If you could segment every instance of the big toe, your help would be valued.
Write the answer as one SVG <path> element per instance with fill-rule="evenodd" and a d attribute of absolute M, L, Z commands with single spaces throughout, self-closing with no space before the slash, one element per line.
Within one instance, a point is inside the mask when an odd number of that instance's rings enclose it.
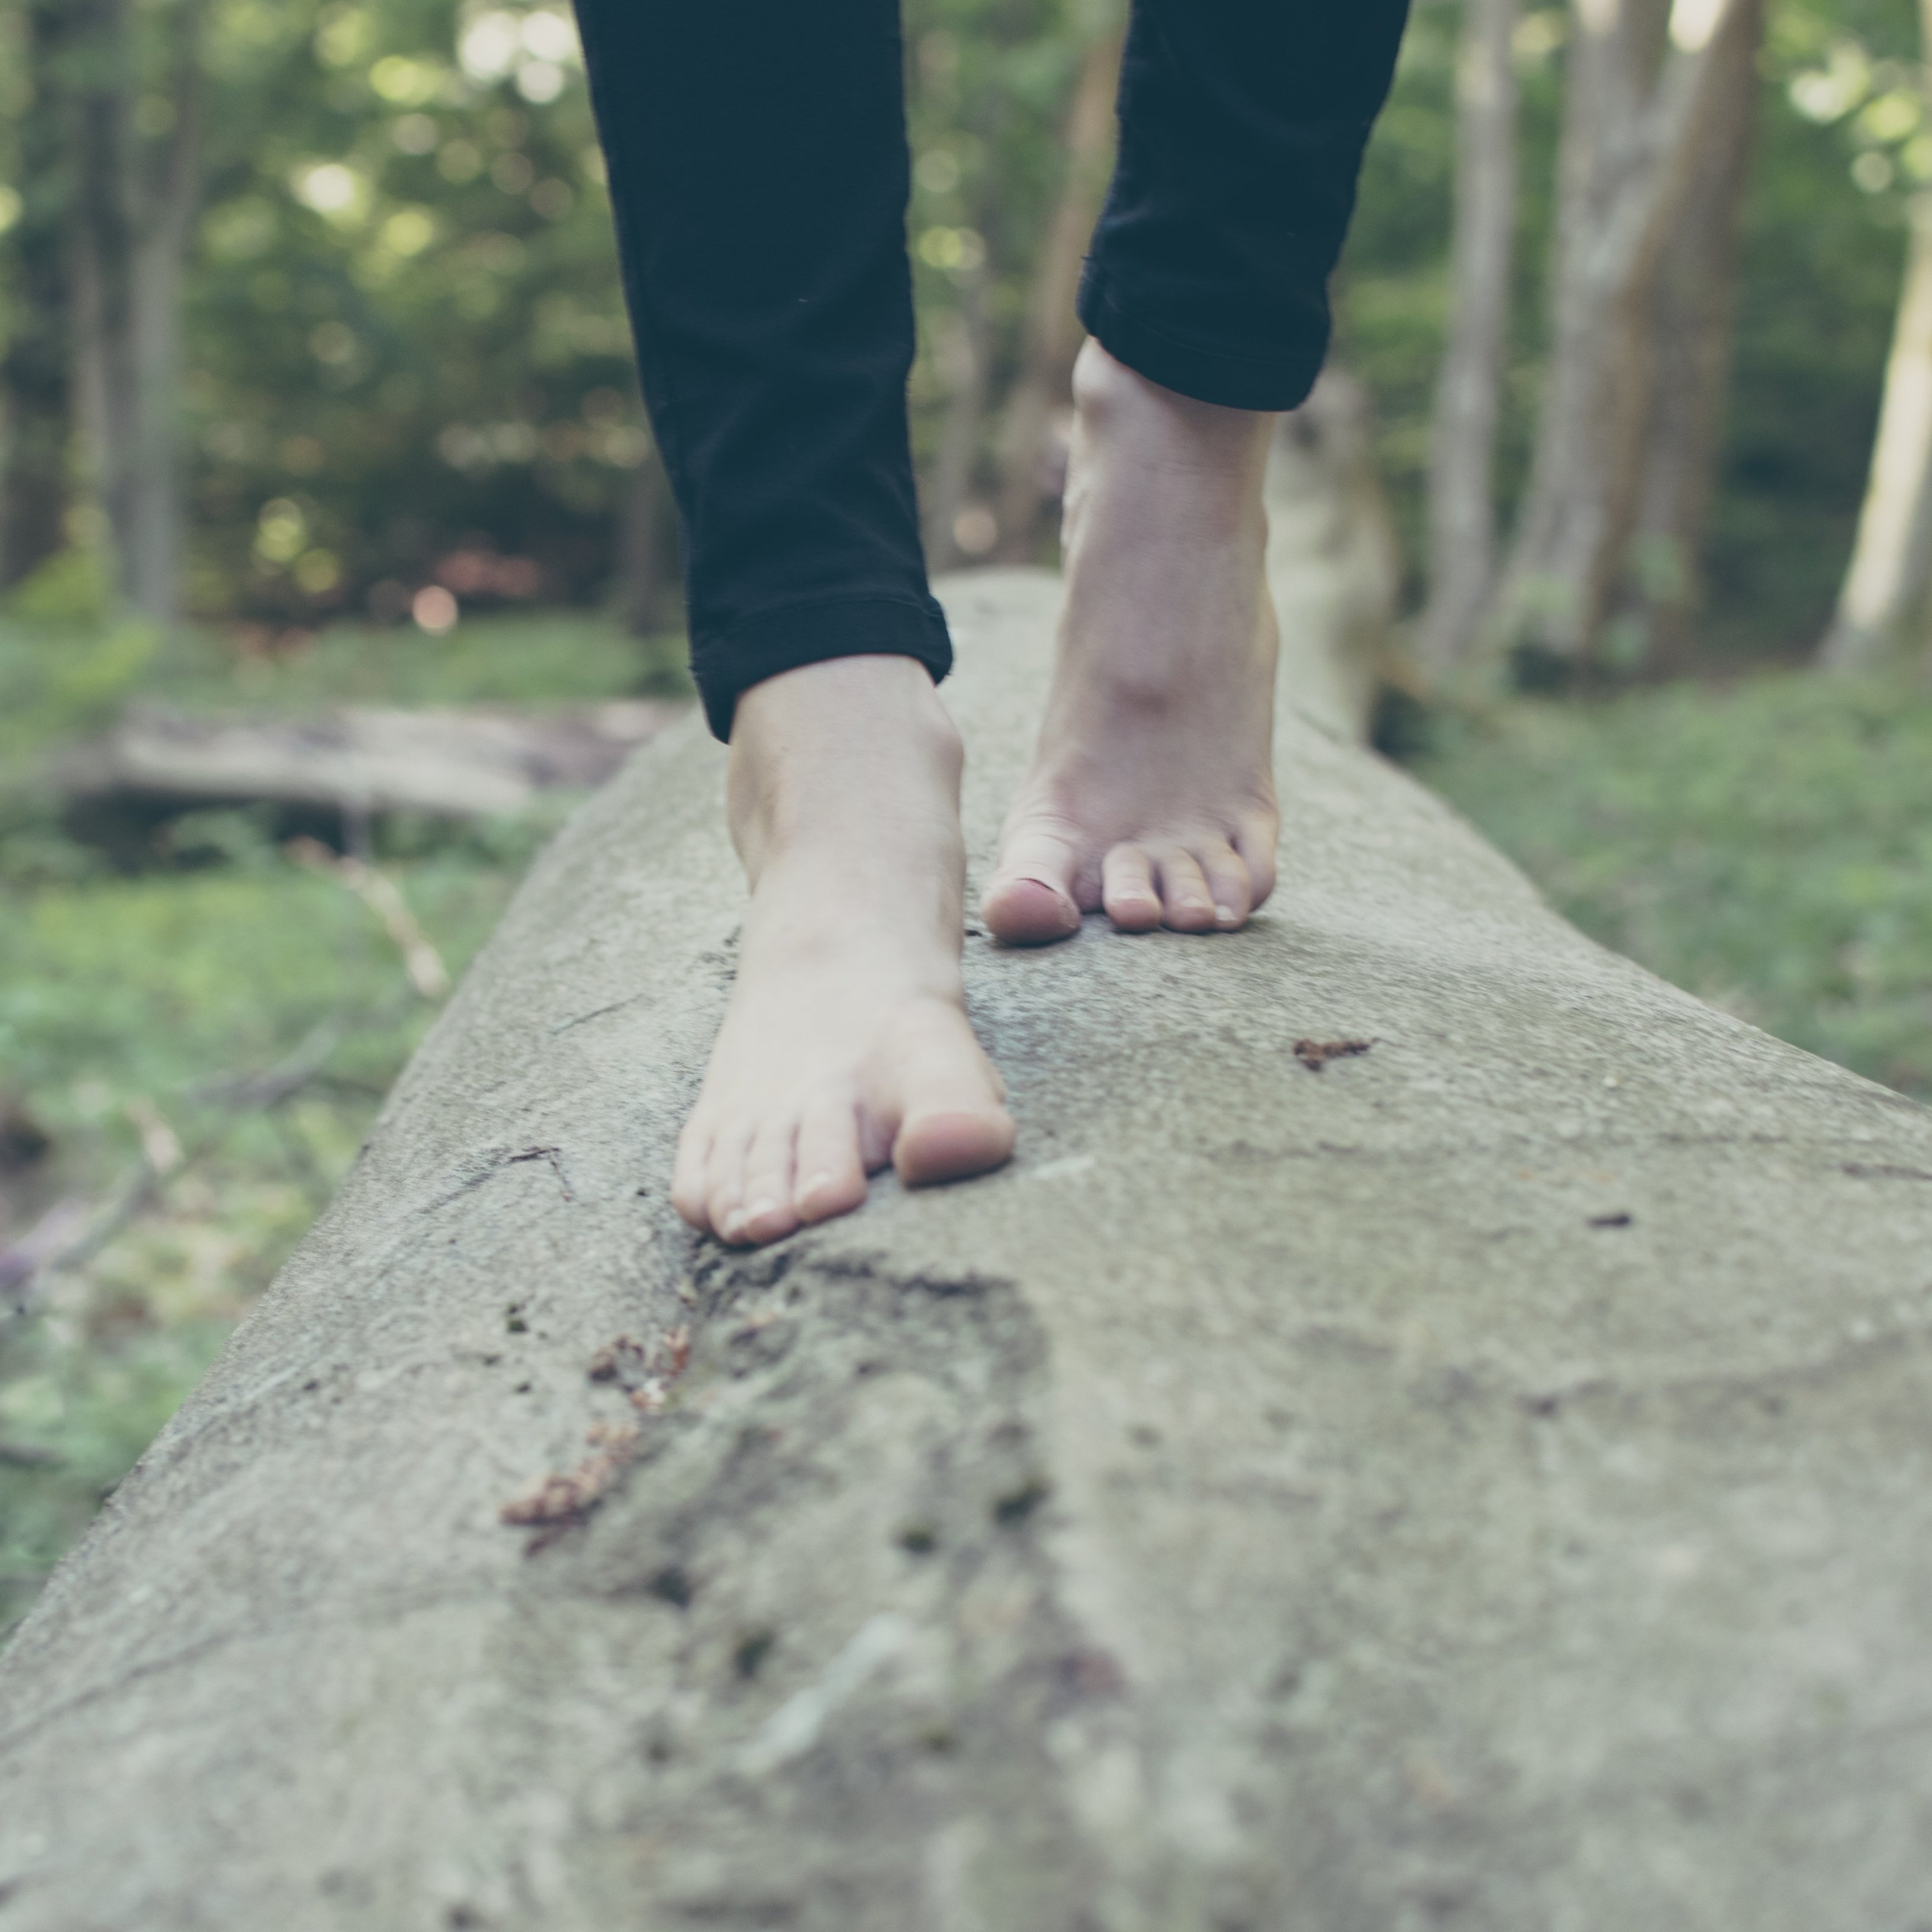
<path fill-rule="evenodd" d="M 1048 831 L 1030 829 L 1023 824 L 1010 831 L 1003 844 L 996 870 L 981 899 L 980 915 L 995 938 L 1009 944 L 1037 945 L 1066 938 L 1080 927 L 1081 912 L 1071 888 L 1075 856 L 1065 840 Z"/>
<path fill-rule="evenodd" d="M 1070 894 L 1045 880 L 1032 877 L 1018 876 L 995 880 L 988 886 L 981 902 L 981 916 L 993 936 L 1007 944 L 1034 945 L 1048 944 L 1066 938 L 1079 927 L 1081 915 Z"/>
<path fill-rule="evenodd" d="M 916 1114 L 904 1121 L 893 1148 L 893 1165 L 902 1181 L 912 1186 L 968 1178 L 1002 1166 L 1011 1156 L 1016 1140 L 1015 1124 L 1003 1108 L 986 1106 L 966 1109 L 949 1108 Z"/>
<path fill-rule="evenodd" d="M 902 1181 L 912 1186 L 958 1179 L 997 1168 L 1010 1157 L 1015 1142 L 1015 1124 L 1004 1105 L 1004 1084 L 973 1036 L 963 1013 L 949 1010 L 938 1021 L 904 1044 L 885 1118 L 897 1117 L 891 1150 L 892 1162 Z"/>

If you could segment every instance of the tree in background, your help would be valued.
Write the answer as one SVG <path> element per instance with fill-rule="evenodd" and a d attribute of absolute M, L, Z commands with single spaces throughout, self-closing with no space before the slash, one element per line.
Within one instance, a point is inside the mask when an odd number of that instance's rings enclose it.
<path fill-rule="evenodd" d="M 65 398 L 82 404 L 84 485 L 108 530 L 129 598 L 154 615 L 242 621 L 254 637 L 291 641 L 333 616 L 404 616 L 431 583 L 470 606 L 606 598 L 645 626 L 675 622 L 671 518 L 634 386 L 607 203 L 571 17 L 556 0 L 0 0 L 21 59 L 0 85 L 8 251 L 7 462 L 41 534 L 8 540 L 24 571 L 65 532 L 49 476 L 66 464 Z M 1072 286 L 1106 171 L 1120 0 L 907 0 L 915 188 L 910 222 L 921 332 L 910 400 L 936 562 L 986 556 L 1010 524 L 1030 549 L 1052 493 L 1051 436 L 1075 346 Z M 62 100 L 22 78 L 57 34 L 74 43 Z"/>
<path fill-rule="evenodd" d="M 99 501 L 144 476 L 148 521 L 123 507 L 115 532 L 150 608 L 166 608 L 166 561 L 179 559 L 187 613 L 278 649 L 341 617 L 399 621 L 432 584 L 464 606 L 608 601 L 646 629 L 676 622 L 672 520 L 634 381 L 599 164 L 566 0 L 207 0 L 196 41 L 193 0 L 0 0 L 0 328 L 4 417 L 0 574 L 17 578 L 92 518 L 66 515 L 70 474 Z M 1672 42 L 1665 0 L 1515 0 L 1418 6 L 1336 291 L 1342 353 L 1372 402 L 1376 454 L 1414 579 L 1429 559 L 1428 656 L 1448 663 L 1464 648 L 1498 528 L 1515 532 L 1503 631 L 1572 662 L 1676 664 L 1699 652 L 1787 650 L 1821 628 L 1850 542 L 1896 296 L 1906 194 L 1932 177 L 1910 0 L 1772 0 L 1772 90 L 1750 85 L 1755 0 L 1683 0 Z M 910 406 L 934 564 L 1049 550 L 1078 263 L 1108 169 L 1119 0 L 905 0 L 914 187 L 909 220 L 920 332 Z M 97 326 L 82 332 L 90 422 L 118 421 L 116 464 L 76 463 L 69 418 L 74 268 L 86 262 Z M 169 430 L 179 436 L 182 542 L 142 540 L 164 522 Z M 54 55 L 82 31 L 118 46 L 118 65 Z M 1662 137 L 1690 71 L 1703 92 L 1680 143 Z M 176 57 L 198 44 L 201 163 L 193 170 L 195 76 Z M 136 304 L 175 264 L 181 302 Z M 1747 182 L 1750 109 L 1762 99 L 1766 134 Z M 167 378 L 169 313 L 180 316 L 180 380 Z M 1735 344 L 1737 406 L 1717 414 Z"/>
<path fill-rule="evenodd" d="M 33 0 L 15 20 L 13 176 L 20 185 L 9 190 L 14 220 L 6 243 L 7 334 L 4 356 L 0 356 L 0 399 L 4 399 L 5 440 L 0 481 L 0 590 L 17 585 L 60 551 L 67 542 L 72 430 L 71 303 L 68 237 L 72 188 L 68 87 L 74 14 L 68 0 Z"/>
<path fill-rule="evenodd" d="M 1520 0 L 1466 0 L 1456 69 L 1456 168 L 1450 314 L 1438 386 L 1431 448 L 1429 500 L 1429 599 L 1418 628 L 1418 646 L 1425 667 L 1438 676 L 1451 670 L 1466 658 L 1492 592 L 1496 550 L 1495 448 L 1503 400 L 1517 202 L 1519 91 L 1514 50 Z"/>
<path fill-rule="evenodd" d="M 108 527 L 118 582 L 124 602 L 151 622 L 170 627 L 179 616 L 181 560 L 185 537 L 180 444 L 182 283 L 185 254 L 200 198 L 202 0 L 143 8 L 138 24 L 125 0 L 68 0 L 73 70 L 74 286 L 77 370 L 90 467 Z"/>
<path fill-rule="evenodd" d="M 1022 362 L 1006 406 L 1000 439 L 1000 548 L 1003 556 L 1030 561 L 1039 547 L 1041 508 L 1058 493 L 1051 483 L 1049 442 L 1054 412 L 1067 406 L 1073 364 L 1083 338 L 1074 309 L 1079 280 L 1091 233 L 1101 211 L 1114 152 L 1114 101 L 1118 86 L 1125 28 L 1113 7 L 1114 20 L 1090 31 L 1067 118 L 1063 160 L 1064 183 L 1038 251 L 1028 300 Z"/>
<path fill-rule="evenodd" d="M 1655 673 L 1682 668 L 1690 659 L 1692 622 L 1702 600 L 1701 566 L 1732 364 L 1743 200 L 1750 176 L 1760 88 L 1758 63 L 1765 27 L 1764 0 L 1740 0 L 1734 20 L 1712 41 L 1702 110 L 1690 133 L 1689 182 L 1662 247 L 1647 318 L 1648 394 L 1634 517 L 1608 654 Z"/>
<path fill-rule="evenodd" d="M 935 569 L 988 556 L 1030 559 L 1038 553 L 1057 495 L 1056 420 L 1068 404 L 1072 363 L 1082 338 L 1072 307 L 1080 269 L 1111 164 L 1123 0 L 908 0 L 905 22 L 913 55 L 910 122 L 915 161 L 911 238 L 923 345 L 911 392 L 928 559 Z"/>
<path fill-rule="evenodd" d="M 1886 662 L 1904 641 L 1908 627 L 1922 618 L 1932 565 L 1932 186 L 1922 186 L 1910 205 L 1910 238 L 1869 476 L 1853 552 L 1832 619 L 1818 654 L 1822 667 L 1834 670 L 1865 670 Z M 1932 60 L 1932 0 L 1921 0 L 1922 50 Z M 1903 99 L 1898 116 L 1918 118 Z"/>
<path fill-rule="evenodd" d="M 1653 374 L 1653 316 L 1660 269 L 1691 198 L 1726 73 L 1740 61 L 1749 72 L 1763 16 L 1756 0 L 1573 0 L 1551 304 L 1551 350 L 1532 470 L 1510 560 L 1485 628 L 1523 664 L 1551 662 L 1573 669 L 1588 662 L 1601 635 L 1632 535 L 1642 470 Z"/>

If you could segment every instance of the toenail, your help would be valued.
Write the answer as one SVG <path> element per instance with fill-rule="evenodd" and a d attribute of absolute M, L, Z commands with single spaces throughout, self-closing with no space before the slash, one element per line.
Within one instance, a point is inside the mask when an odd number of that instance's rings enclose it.
<path fill-rule="evenodd" d="M 761 1197 L 752 1204 L 744 1217 L 746 1220 L 752 1222 L 759 1221 L 777 1212 L 778 1203 L 770 1197 Z"/>
<path fill-rule="evenodd" d="M 742 1207 L 730 1210 L 724 1217 L 720 1229 L 723 1238 L 728 1241 L 734 1241 L 738 1239 L 746 1224 L 747 1216 Z"/>
<path fill-rule="evenodd" d="M 830 1172 L 823 1171 L 814 1174 L 798 1190 L 797 1199 L 802 1202 L 808 1201 L 832 1185 L 832 1177 Z"/>
<path fill-rule="evenodd" d="M 1214 909 L 1216 919 L 1223 922 L 1233 922 L 1236 916 L 1232 908 L 1226 905 L 1216 904 Z"/>

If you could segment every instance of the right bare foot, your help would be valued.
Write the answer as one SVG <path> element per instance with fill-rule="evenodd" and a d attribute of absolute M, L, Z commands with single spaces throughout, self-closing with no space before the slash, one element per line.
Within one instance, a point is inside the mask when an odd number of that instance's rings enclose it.
<path fill-rule="evenodd" d="M 765 1244 L 862 1204 L 869 1173 L 891 1163 L 911 1185 L 963 1178 L 1004 1163 L 1015 1139 L 1000 1077 L 971 1033 L 961 979 L 964 858 L 958 818 L 960 740 L 923 668 L 909 657 L 859 656 L 810 664 L 758 683 L 738 700 L 731 745 L 728 804 L 733 836 L 753 889 L 730 1000 L 700 1097 L 680 1144 L 672 1198 L 686 1221 L 734 1245 Z"/>
<path fill-rule="evenodd" d="M 981 910 L 990 931 L 1008 944 L 1048 943 L 1078 930 L 1082 913 L 1103 909 L 1122 931 L 1228 932 L 1239 928 L 1274 889 L 1278 822 L 1271 751 L 1277 632 L 1263 572 L 1267 533 L 1262 488 L 1274 417 L 1192 400 L 1151 382 L 1088 341 L 1076 368 L 1076 413 L 1065 518 L 1066 596 L 1046 712 L 1031 767 L 1010 813 Z"/>

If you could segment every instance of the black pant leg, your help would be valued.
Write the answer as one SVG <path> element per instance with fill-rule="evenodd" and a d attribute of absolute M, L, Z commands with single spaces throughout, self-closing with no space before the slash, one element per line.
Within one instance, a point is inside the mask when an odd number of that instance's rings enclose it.
<path fill-rule="evenodd" d="M 908 442 L 904 389 L 915 345 L 904 224 L 908 182 L 898 0 L 578 0 L 578 10 L 610 185 L 644 394 L 681 515 L 694 671 L 714 731 L 728 737 L 737 694 L 758 680 L 812 661 L 873 652 L 910 656 L 941 677 L 952 662 L 944 620 L 926 584 Z"/>
<path fill-rule="evenodd" d="M 1198 399 L 1253 410 L 1292 408 L 1304 399 L 1319 371 L 1330 333 L 1327 284 L 1345 237 L 1366 138 L 1390 83 L 1408 0 L 1134 0 L 1120 92 L 1120 142 L 1116 172 L 1082 282 L 1079 312 L 1084 327 L 1118 358 L 1160 385 Z"/>

